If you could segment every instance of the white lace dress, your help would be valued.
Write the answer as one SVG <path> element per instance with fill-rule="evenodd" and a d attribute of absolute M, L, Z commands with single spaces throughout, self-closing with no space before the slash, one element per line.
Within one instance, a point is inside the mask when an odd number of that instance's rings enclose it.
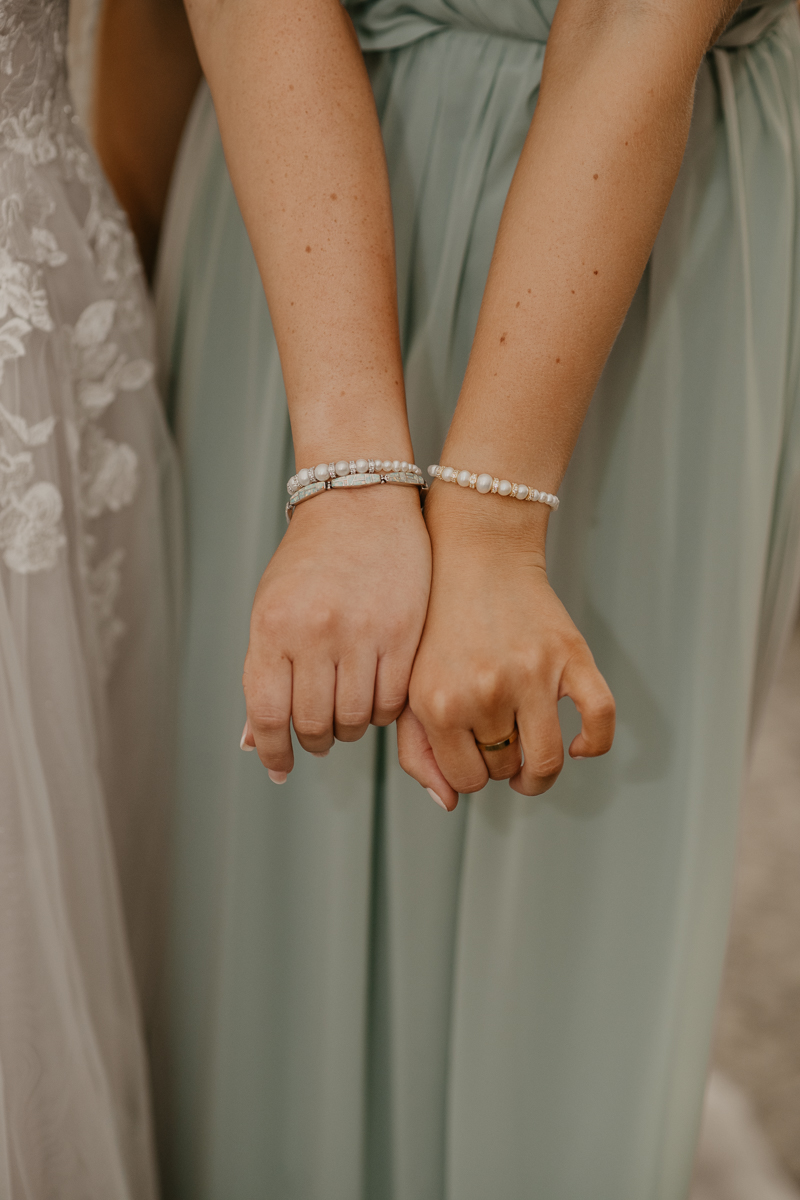
<path fill-rule="evenodd" d="M 66 0 L 0 0 L 0 1200 L 149 1200 L 155 1191 L 144 1045 L 134 974 L 148 1006 L 152 999 L 171 755 L 178 535 L 176 464 L 155 387 L 151 315 L 132 237 L 73 116 L 66 76 Z"/>

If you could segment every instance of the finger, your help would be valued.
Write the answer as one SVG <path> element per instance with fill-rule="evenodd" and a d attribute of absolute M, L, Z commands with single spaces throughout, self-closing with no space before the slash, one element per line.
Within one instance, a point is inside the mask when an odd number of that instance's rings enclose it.
<path fill-rule="evenodd" d="M 471 730 L 449 727 L 440 729 L 426 724 L 425 731 L 435 758 L 440 770 L 455 792 L 467 794 L 481 790 L 487 783 L 489 776 L 488 769 L 478 748 Z"/>
<path fill-rule="evenodd" d="M 458 794 L 449 784 L 439 768 L 422 724 L 413 713 L 407 704 L 397 721 L 398 754 L 401 767 L 427 790 L 434 801 L 447 811 L 452 811 L 458 803 Z"/>
<path fill-rule="evenodd" d="M 581 732 L 572 740 L 569 751 L 571 757 L 593 757 L 608 753 L 613 743 L 615 728 L 615 704 L 613 696 L 605 680 L 599 671 L 589 650 L 586 646 L 569 659 L 562 673 L 560 696 L 570 696 L 581 716 L 582 724 Z"/>
<path fill-rule="evenodd" d="M 292 699 L 292 664 L 283 657 L 255 670 L 249 653 L 245 665 L 243 682 L 247 707 L 247 721 L 241 745 L 254 746 L 274 782 L 283 783 L 294 762 L 290 731 L 290 718 Z"/>
<path fill-rule="evenodd" d="M 345 742 L 353 742 L 361 738 L 369 726 L 372 715 L 377 662 L 377 655 L 342 657 L 336 668 L 334 719 L 334 731 L 336 739 Z"/>
<path fill-rule="evenodd" d="M 522 753 L 518 735 L 511 744 L 494 750 L 479 749 L 491 778 L 495 780 L 510 779 L 518 773 L 522 764 Z M 505 717 L 492 717 L 490 732 L 482 725 L 474 731 L 476 743 L 491 745 L 503 742 L 512 734 L 517 732 L 514 714 L 509 712 Z"/>
<path fill-rule="evenodd" d="M 562 736 L 558 716 L 556 691 L 543 688 L 522 703 L 517 712 L 517 721 L 524 760 L 520 770 L 510 781 L 511 788 L 524 795 L 531 796 L 542 794 L 552 786 L 562 769 L 564 756 Z"/>
<path fill-rule="evenodd" d="M 375 682 L 375 690 L 371 722 L 378 726 L 386 726 L 397 720 L 405 708 L 408 697 L 408 687 L 414 657 L 395 653 L 386 653 L 379 657 Z"/>
<path fill-rule="evenodd" d="M 325 754 L 330 750 L 334 740 L 333 722 L 336 669 L 332 659 L 325 657 L 315 657 L 311 659 L 296 659 L 293 666 L 292 721 L 300 745 L 311 754 Z"/>

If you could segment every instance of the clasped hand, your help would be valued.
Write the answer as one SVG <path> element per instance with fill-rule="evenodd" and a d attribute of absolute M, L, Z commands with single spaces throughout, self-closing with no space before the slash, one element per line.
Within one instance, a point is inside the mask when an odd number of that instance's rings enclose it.
<path fill-rule="evenodd" d="M 371 724 L 386 725 L 397 719 L 400 765 L 450 811 L 456 806 L 459 794 L 479 791 L 489 779 L 508 779 L 513 789 L 531 797 L 552 787 L 564 763 L 557 704 L 568 695 L 581 713 L 582 727 L 568 751 L 575 758 L 605 754 L 614 739 L 614 700 L 585 642 L 547 581 L 543 549 L 536 527 L 547 515 L 437 484 L 429 494 L 424 525 L 416 493 L 389 486 L 350 496 L 326 494 L 298 507 L 288 532 L 263 575 L 254 603 L 244 681 L 247 709 L 246 744 L 254 745 L 276 783 L 293 767 L 290 721 L 303 749 L 325 755 L 336 739 L 354 742 Z M 480 751 L 477 742 L 496 743 L 517 728 L 518 740 L 502 750 Z"/>

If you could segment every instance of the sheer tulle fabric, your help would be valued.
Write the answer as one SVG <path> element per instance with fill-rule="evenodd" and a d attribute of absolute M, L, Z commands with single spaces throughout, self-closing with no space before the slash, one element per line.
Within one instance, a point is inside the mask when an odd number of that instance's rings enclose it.
<path fill-rule="evenodd" d="M 177 503 L 175 462 L 153 381 L 152 321 L 131 235 L 73 118 L 65 72 L 66 2 L 2 0 L 0 7 L 0 1191 L 1 1200 L 147 1200 L 156 1193 L 143 1029 L 130 947 L 145 1000 L 152 1000 L 163 884 L 164 828 L 171 786 L 170 747 L 177 602 Z"/>

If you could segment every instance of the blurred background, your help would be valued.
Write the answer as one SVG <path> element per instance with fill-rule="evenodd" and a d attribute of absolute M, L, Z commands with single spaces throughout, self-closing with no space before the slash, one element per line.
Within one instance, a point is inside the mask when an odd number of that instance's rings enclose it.
<path fill-rule="evenodd" d="M 730 935 L 696 1167 L 689 1200 L 800 1200 L 800 622 L 781 659 L 779 672 L 754 740 L 748 784 L 742 806 L 738 868 Z M 91 102 L 93 46 L 100 0 L 72 0 L 69 49 L 73 95 L 79 113 L 87 126 Z"/>
<path fill-rule="evenodd" d="M 800 1200 L 800 624 L 785 652 L 753 745 L 749 779 L 742 806 L 736 888 L 712 1066 L 692 1200 Z"/>

